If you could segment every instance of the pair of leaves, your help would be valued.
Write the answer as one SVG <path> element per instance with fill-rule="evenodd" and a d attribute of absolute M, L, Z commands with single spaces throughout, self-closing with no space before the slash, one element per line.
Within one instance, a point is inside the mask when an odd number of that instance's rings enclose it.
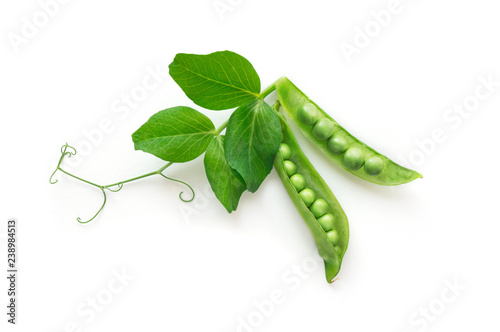
<path fill-rule="evenodd" d="M 255 192 L 270 172 L 273 165 L 273 161 L 278 150 L 281 139 L 281 131 L 278 118 L 270 106 L 262 100 L 255 100 L 240 107 L 231 115 L 228 125 L 226 136 L 217 136 L 207 149 L 205 156 L 204 163 L 207 177 L 216 196 L 229 212 L 236 210 L 240 197 L 247 188 L 251 192 Z"/>
<path fill-rule="evenodd" d="M 231 116 L 228 123 L 226 137 L 219 135 L 210 119 L 194 109 L 187 107 L 176 107 L 164 110 L 154 115 L 132 135 L 136 149 L 145 151 L 165 160 L 175 162 L 184 162 L 194 159 L 206 151 L 204 162 L 207 177 L 216 196 L 229 213 L 236 210 L 240 197 L 245 190 L 255 192 L 270 172 L 281 140 L 281 132 L 279 120 L 270 106 L 259 97 L 260 89 L 260 79 L 250 62 L 236 53 L 225 51 L 206 55 L 178 54 L 170 65 L 170 74 L 190 99 L 198 105 L 211 110 L 220 110 L 238 107 Z"/>

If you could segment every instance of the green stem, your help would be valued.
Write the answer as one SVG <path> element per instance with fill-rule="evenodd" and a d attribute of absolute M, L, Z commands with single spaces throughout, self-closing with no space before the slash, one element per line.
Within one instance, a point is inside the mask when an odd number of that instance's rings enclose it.
<path fill-rule="evenodd" d="M 161 174 L 164 170 L 173 164 L 171 161 L 156 171 L 147 173 L 133 178 L 115 183 L 109 185 L 103 186 L 103 188 L 107 188 L 117 186 L 122 185 L 126 183 L 132 182 L 143 178 L 149 177 L 149 176 Z"/>
<path fill-rule="evenodd" d="M 162 167 L 157 171 L 159 175 L 161 173 L 167 168 L 173 164 L 173 162 L 170 162 L 168 163 Z"/>
<path fill-rule="evenodd" d="M 132 182 L 137 180 L 151 176 L 160 174 L 167 168 L 173 164 L 174 163 L 170 162 L 155 171 L 151 172 L 135 177 L 125 180 L 117 182 L 112 184 L 106 185 L 103 186 L 81 178 L 70 173 L 64 170 L 60 167 L 58 167 L 59 170 L 64 173 L 76 179 L 96 187 L 104 189 L 107 189 L 111 187 L 122 185 L 126 183 Z"/>
<path fill-rule="evenodd" d="M 111 187 L 123 185 L 123 184 L 131 182 L 144 178 L 154 175 L 158 174 L 156 170 L 155 172 L 152 172 L 141 175 L 127 180 L 125 180 L 115 183 L 103 186 L 103 188 L 107 188 L 106 189 Z"/>
<path fill-rule="evenodd" d="M 216 134 L 217 136 L 220 135 L 221 132 L 227 127 L 229 120 L 228 118 L 226 121 L 219 126 L 216 130 Z"/>
<path fill-rule="evenodd" d="M 259 99 L 263 99 L 276 89 L 275 83 L 273 83 L 261 92 L 259 96 Z"/>
<path fill-rule="evenodd" d="M 64 173 L 76 179 L 91 185 L 99 188 L 103 188 L 103 186 L 99 185 L 89 181 L 76 176 L 64 170 L 60 167 L 58 167 L 59 170 Z"/>

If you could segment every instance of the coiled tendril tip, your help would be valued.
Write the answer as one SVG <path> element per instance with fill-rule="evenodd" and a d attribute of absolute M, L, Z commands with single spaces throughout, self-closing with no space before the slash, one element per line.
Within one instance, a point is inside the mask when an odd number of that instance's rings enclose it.
<path fill-rule="evenodd" d="M 103 209 L 106 203 L 107 199 L 106 194 L 104 188 L 105 187 L 102 187 L 100 188 L 103 194 L 103 202 L 101 207 L 100 208 L 92 218 L 87 221 L 81 221 L 83 220 L 79 217 L 77 217 L 77 221 L 82 224 L 84 224 L 88 223 L 96 218 Z"/>
<path fill-rule="evenodd" d="M 104 188 L 112 192 L 116 192 L 120 191 L 123 187 L 123 183 L 119 182 L 121 183 L 115 184 L 117 185 L 114 185 L 118 187 L 115 189 L 111 189 L 111 186 L 108 186 Z"/>
<path fill-rule="evenodd" d="M 76 155 L 77 152 L 75 148 L 71 146 L 66 142 L 66 144 L 62 145 L 60 150 L 61 152 L 61 156 L 56 167 L 56 168 L 49 178 L 49 183 L 51 184 L 55 184 L 59 181 L 57 179 L 53 180 L 54 175 L 58 172 L 57 171 L 61 169 L 60 167 L 65 156 L 70 157 L 74 155 Z"/>
<path fill-rule="evenodd" d="M 186 200 L 182 196 L 184 192 L 183 191 L 179 193 L 179 198 L 184 202 L 191 202 L 194 200 L 195 196 L 195 192 L 193 188 L 190 185 L 183 181 L 169 177 L 165 176 L 163 173 L 159 173 L 161 176 L 168 180 L 169 180 L 180 183 L 186 186 L 190 189 L 192 193 L 192 197 L 191 198 Z"/>
<path fill-rule="evenodd" d="M 72 155 L 76 155 L 77 152 L 75 148 L 71 146 L 66 142 L 66 144 L 61 147 L 61 154 L 64 155 L 68 155 L 68 157 L 71 157 Z M 70 151 L 66 151 L 69 149 L 70 149 Z"/>

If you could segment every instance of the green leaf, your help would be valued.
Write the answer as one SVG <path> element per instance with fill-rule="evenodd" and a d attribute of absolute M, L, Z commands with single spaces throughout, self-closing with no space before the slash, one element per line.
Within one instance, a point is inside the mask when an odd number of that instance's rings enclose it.
<path fill-rule="evenodd" d="M 224 136 L 217 136 L 208 147 L 204 158 L 204 162 L 206 174 L 212 188 L 216 196 L 229 213 L 236 210 L 241 196 L 246 189 L 246 185 L 243 179 L 239 173 L 231 167 L 226 159 L 224 145 Z"/>
<path fill-rule="evenodd" d="M 250 62 L 243 57 L 233 52 L 227 51 L 221 51 L 206 55 L 188 54 L 180 53 L 175 56 L 174 60 L 169 66 L 169 71 L 170 75 L 192 101 L 199 106 L 212 110 L 223 110 L 233 108 L 245 104 L 256 98 L 260 92 L 260 79 Z"/>
<path fill-rule="evenodd" d="M 185 162 L 194 159 L 203 153 L 207 148 L 215 134 L 215 129 L 214 125 L 210 119 L 201 113 L 189 107 L 179 106 L 160 111 L 154 115 L 132 135 L 135 149 L 150 153 L 166 161 L 179 162 Z"/>
<path fill-rule="evenodd" d="M 262 100 L 255 100 L 236 109 L 231 116 L 228 123 L 225 144 L 227 159 L 230 165 L 240 173 L 245 181 L 250 192 L 255 192 L 270 172 L 273 165 L 273 161 L 278 150 L 281 139 L 281 127 L 277 116 L 273 110 L 267 103 Z"/>

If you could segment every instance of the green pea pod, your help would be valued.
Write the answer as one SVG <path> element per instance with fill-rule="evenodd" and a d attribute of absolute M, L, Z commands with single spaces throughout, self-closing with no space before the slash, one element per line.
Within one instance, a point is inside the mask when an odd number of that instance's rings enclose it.
<path fill-rule="evenodd" d="M 278 114 L 282 128 L 282 144 L 274 162 L 274 166 L 286 189 L 292 201 L 308 227 L 314 238 L 320 255 L 324 259 L 326 278 L 330 284 L 340 269 L 342 260 L 348 246 L 349 230 L 347 218 L 339 203 L 328 186 L 302 151 L 282 114 Z"/>
<path fill-rule="evenodd" d="M 304 135 L 313 142 L 334 162 L 351 173 L 363 179 L 373 183 L 390 186 L 404 184 L 423 177 L 420 173 L 401 166 L 379 153 L 351 135 L 315 103 L 311 100 L 289 80 L 284 76 L 275 83 L 278 99 L 288 115 L 298 126 Z"/>

